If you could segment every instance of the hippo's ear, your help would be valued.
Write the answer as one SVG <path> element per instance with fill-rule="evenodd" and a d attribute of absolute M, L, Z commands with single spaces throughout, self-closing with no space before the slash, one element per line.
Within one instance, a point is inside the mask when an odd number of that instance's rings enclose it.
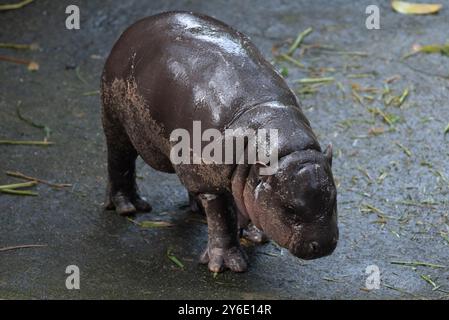
<path fill-rule="evenodd" d="M 326 148 L 323 153 L 324 153 L 325 156 L 328 161 L 330 166 L 332 167 L 332 163 L 333 149 L 332 144 L 329 144 Z"/>

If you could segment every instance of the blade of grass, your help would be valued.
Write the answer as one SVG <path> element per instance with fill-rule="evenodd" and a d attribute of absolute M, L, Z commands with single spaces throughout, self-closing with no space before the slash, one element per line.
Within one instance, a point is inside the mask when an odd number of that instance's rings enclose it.
<path fill-rule="evenodd" d="M 395 143 L 408 157 L 412 157 L 412 152 L 406 147 L 400 143 L 399 142 L 395 142 Z"/>
<path fill-rule="evenodd" d="M 46 247 L 47 245 L 32 244 L 30 245 L 24 245 L 12 246 L 0 248 L 0 252 L 4 252 L 9 251 L 26 248 L 31 248 Z"/>
<path fill-rule="evenodd" d="M 27 180 L 41 183 L 57 188 L 70 187 L 73 185 L 71 184 L 59 184 L 48 182 L 48 181 L 26 175 L 16 171 L 17 172 L 10 171 L 6 171 L 6 173 L 9 177 L 10 176 Z"/>
<path fill-rule="evenodd" d="M 435 268 L 446 268 L 446 266 L 442 265 L 435 264 L 424 262 L 403 261 L 392 261 L 389 263 L 397 265 L 411 266 L 414 267 L 419 266 Z"/>
<path fill-rule="evenodd" d="M 165 227 L 169 227 L 173 226 L 173 224 L 165 221 L 153 221 L 145 220 L 147 221 L 143 221 L 139 222 L 139 225 L 143 228 L 156 228 Z"/>
<path fill-rule="evenodd" d="M 88 83 L 82 76 L 80 72 L 80 66 L 77 66 L 75 70 L 76 75 L 79 80 L 84 84 L 87 85 Z"/>
<path fill-rule="evenodd" d="M 297 37 L 289 49 L 286 54 L 289 56 L 293 55 L 293 54 L 295 51 L 301 44 L 306 36 L 310 34 L 310 33 L 314 30 L 310 27 L 305 30 L 299 33 Z"/>
<path fill-rule="evenodd" d="M 306 68 L 305 67 L 303 64 L 296 59 L 293 58 L 283 53 L 279 55 L 279 57 L 289 62 L 302 69 Z"/>
<path fill-rule="evenodd" d="M 400 107 L 403 103 L 409 94 L 409 90 L 407 87 L 399 98 L 398 102 L 397 107 Z"/>
<path fill-rule="evenodd" d="M 449 134 L 449 122 L 448 125 L 445 127 L 444 132 L 445 136 L 448 132 Z"/>
<path fill-rule="evenodd" d="M 98 90 L 94 90 L 92 91 L 88 91 L 81 94 L 84 96 L 90 96 L 99 95 L 100 93 L 100 91 Z"/>
<path fill-rule="evenodd" d="M 184 264 L 172 253 L 171 249 L 168 249 L 167 252 L 167 257 L 180 268 L 183 269 L 184 269 Z"/>
<path fill-rule="evenodd" d="M 0 189 L 0 193 L 4 193 L 8 194 L 24 196 L 38 196 L 38 193 L 31 191 L 22 190 L 8 189 Z"/>
<path fill-rule="evenodd" d="M 35 181 L 30 181 L 32 182 L 27 182 L 19 183 L 4 185 L 0 185 L 0 190 L 7 189 L 15 189 L 20 188 L 29 187 L 37 185 L 37 182 Z"/>
<path fill-rule="evenodd" d="M 31 44 L 25 44 L 7 43 L 0 43 L 0 48 L 10 49 L 21 50 L 34 50 L 38 49 L 39 46 L 35 43 Z"/>
<path fill-rule="evenodd" d="M 47 146 L 55 144 L 53 142 L 45 141 L 27 141 L 9 140 L 0 140 L 0 145 L 28 145 L 43 146 Z"/>
<path fill-rule="evenodd" d="M 36 128 L 41 129 L 44 131 L 45 135 L 44 141 L 47 141 L 50 137 L 51 133 L 51 129 L 48 126 L 39 124 L 30 119 L 23 116 L 19 107 L 20 106 L 17 106 L 16 111 L 16 113 L 19 119 L 28 124 Z"/>
<path fill-rule="evenodd" d="M 4 4 L 0 5 L 0 11 L 12 10 L 19 9 L 29 4 L 35 0 L 24 0 L 17 3 L 9 4 Z"/>
<path fill-rule="evenodd" d="M 323 83 L 333 82 L 335 79 L 332 77 L 325 77 L 321 78 L 306 78 L 300 79 L 293 81 L 296 83 L 306 84 Z"/>

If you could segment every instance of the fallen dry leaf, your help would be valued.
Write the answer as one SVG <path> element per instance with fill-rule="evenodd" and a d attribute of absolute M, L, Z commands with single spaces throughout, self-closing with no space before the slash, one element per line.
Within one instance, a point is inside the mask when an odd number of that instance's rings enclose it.
<path fill-rule="evenodd" d="M 415 3 L 411 3 L 403 1 L 398 1 L 394 0 L 391 4 L 393 9 L 397 12 L 404 14 L 413 14 L 417 15 L 424 14 L 433 14 L 438 12 L 441 10 L 442 6 L 441 4 L 433 4 Z"/>
<path fill-rule="evenodd" d="M 373 127 L 369 129 L 368 134 L 375 136 L 382 134 L 385 132 L 385 129 L 381 127 Z"/>
<path fill-rule="evenodd" d="M 425 45 L 423 46 L 418 44 L 414 44 L 412 48 L 413 52 L 418 52 L 430 54 L 433 53 L 437 53 L 449 56 L 449 44 L 445 44 L 443 45 L 439 44 Z"/>
<path fill-rule="evenodd" d="M 28 65 L 27 67 L 29 71 L 35 71 L 39 70 L 39 64 L 37 62 L 31 61 Z"/>

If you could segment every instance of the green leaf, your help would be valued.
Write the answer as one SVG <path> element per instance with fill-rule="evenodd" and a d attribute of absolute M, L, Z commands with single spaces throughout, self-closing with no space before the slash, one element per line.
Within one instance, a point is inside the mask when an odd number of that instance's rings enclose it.
<path fill-rule="evenodd" d="M 449 133 L 449 122 L 448 124 L 445 128 L 444 130 L 444 134 L 445 134 Z"/>
<path fill-rule="evenodd" d="M 283 66 L 280 70 L 280 73 L 284 78 L 288 76 L 289 72 L 288 68 L 284 67 Z"/>
<path fill-rule="evenodd" d="M 184 269 L 184 264 L 172 253 L 170 249 L 168 249 L 167 252 L 167 257 L 180 268 L 183 269 Z"/>
<path fill-rule="evenodd" d="M 147 221 L 142 221 L 138 222 L 139 226 L 143 228 L 154 228 L 165 227 L 169 227 L 173 226 L 173 224 L 169 222 L 163 221 L 153 221 L 145 220 Z"/>

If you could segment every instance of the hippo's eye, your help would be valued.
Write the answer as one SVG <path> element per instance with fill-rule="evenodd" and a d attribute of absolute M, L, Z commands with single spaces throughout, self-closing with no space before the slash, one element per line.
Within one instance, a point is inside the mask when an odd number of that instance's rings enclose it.
<path fill-rule="evenodd" d="M 291 217 L 295 217 L 297 214 L 297 210 L 291 206 L 286 206 L 284 209 L 286 214 Z"/>

